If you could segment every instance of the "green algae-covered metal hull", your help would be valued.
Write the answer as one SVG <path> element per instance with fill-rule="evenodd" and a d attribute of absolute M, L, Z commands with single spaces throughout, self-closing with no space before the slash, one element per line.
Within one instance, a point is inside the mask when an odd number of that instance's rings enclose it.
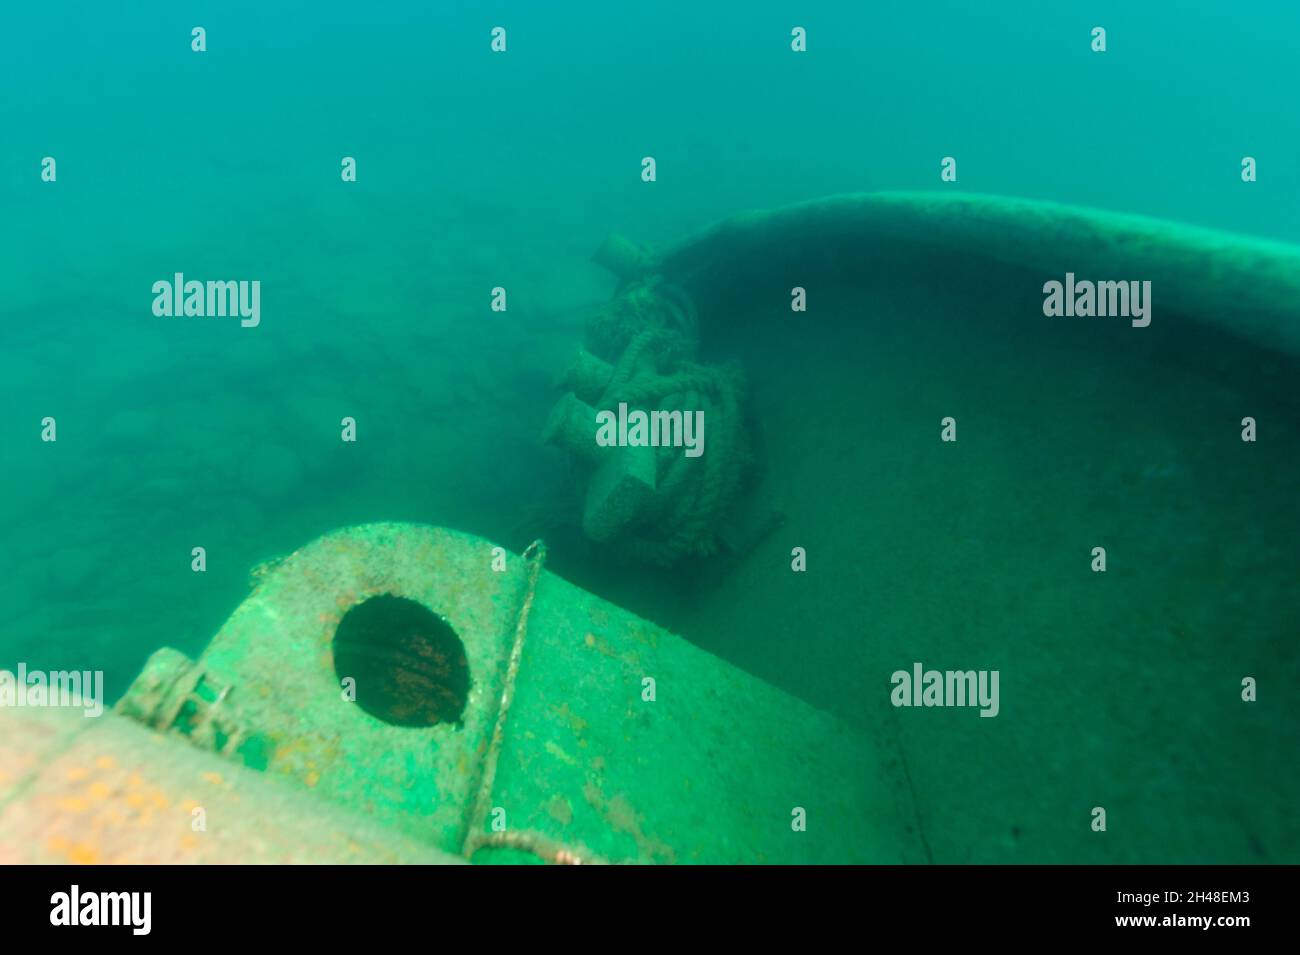
<path fill-rule="evenodd" d="M 839 721 L 542 569 L 540 555 L 518 557 L 475 537 L 427 526 L 378 523 L 331 533 L 272 566 L 195 663 L 168 649 L 155 655 L 117 708 L 120 712 L 254 767 L 441 851 L 484 861 L 627 862 L 924 862 L 902 769 L 871 742 Z M 462 643 L 471 681 L 460 721 L 413 727 L 393 724 L 368 712 L 365 682 L 350 696 L 333 659 L 336 630 L 348 611 L 384 593 L 419 603 L 450 625 Z"/>

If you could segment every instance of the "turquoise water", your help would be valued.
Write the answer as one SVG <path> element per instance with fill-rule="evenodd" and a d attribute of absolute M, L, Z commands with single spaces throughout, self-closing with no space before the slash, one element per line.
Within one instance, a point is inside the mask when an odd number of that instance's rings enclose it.
<path fill-rule="evenodd" d="M 247 593 L 249 569 L 338 526 L 387 519 L 448 525 L 519 548 L 546 534 L 557 571 L 906 751 L 935 861 L 1296 861 L 1297 485 L 1295 358 L 1235 352 L 1211 375 L 1212 337 L 1171 342 L 1169 355 L 1020 349 L 1017 339 L 966 337 L 959 318 L 982 308 L 979 268 L 944 260 L 823 294 L 831 318 L 790 343 L 772 305 L 737 298 L 712 351 L 746 364 L 788 527 L 739 570 L 667 572 L 609 563 L 579 533 L 568 461 L 538 438 L 557 381 L 617 283 L 590 256 L 611 230 L 650 244 L 671 242 L 726 215 L 845 192 L 942 189 L 940 159 L 956 157 L 961 191 L 1063 201 L 1300 243 L 1300 127 L 1293 121 L 1300 8 L 1285 3 L 1136 10 L 1132 3 L 932 3 L 895 11 L 864 4 L 477 4 L 305 5 L 292 12 L 232 1 L 218 6 L 58 4 L 7 11 L 0 37 L 0 273 L 4 276 L 0 499 L 0 667 L 102 669 L 115 697 L 161 645 L 197 655 Z M 1022 671 L 1020 699 L 995 720 L 889 710 L 887 673 L 914 660 Z M 261 281 L 261 323 L 154 316 L 151 286 L 174 275 Z M 1270 441 L 1249 466 L 1208 445 L 1200 422 L 1219 414 L 1231 433 L 1243 403 L 1270 411 Z M 963 468 L 934 458 L 941 399 L 997 424 Z M 1123 569 L 1087 597 L 1048 572 L 1107 534 Z M 1103 846 L 1088 837 L 1086 811 L 1107 793 L 1135 825 Z M 792 588 L 786 555 L 795 541 L 810 547 L 817 573 Z M 1257 711 L 1244 709 L 1234 687 L 1251 672 L 1265 685 Z M 356 446 L 337 440 L 342 417 L 358 421 Z M 790 51 L 791 27 L 807 27 L 808 52 Z M 1090 51 L 1089 30 L 1106 26 L 1108 52 Z M 1258 158 L 1258 182 L 1241 182 L 1242 156 Z M 507 28 L 507 52 L 492 53 L 490 29 Z M 190 571 L 193 546 L 207 548 L 207 572 Z M 641 157 L 656 157 L 657 182 L 641 181 Z M 191 51 L 192 27 L 207 29 L 207 52 Z M 508 311 L 490 309 L 495 286 L 508 288 Z M 56 418 L 58 442 L 40 441 L 44 417 Z M 355 156 L 357 182 L 341 181 L 340 161 Z M 57 181 L 42 182 L 42 158 L 57 160 Z"/>

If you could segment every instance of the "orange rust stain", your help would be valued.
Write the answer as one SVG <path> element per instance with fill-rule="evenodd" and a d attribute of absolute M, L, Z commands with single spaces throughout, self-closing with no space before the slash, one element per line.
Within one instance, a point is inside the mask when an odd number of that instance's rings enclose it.
<path fill-rule="evenodd" d="M 577 761 L 553 741 L 548 741 L 545 745 L 545 750 L 553 756 L 570 765 L 577 766 Z"/>
<path fill-rule="evenodd" d="M 573 816 L 572 808 L 568 800 L 556 795 L 551 801 L 548 807 L 548 812 L 550 816 L 562 825 L 567 826 L 572 822 Z"/>
<path fill-rule="evenodd" d="M 655 631 L 642 628 L 643 627 L 635 626 L 628 629 L 627 633 L 636 641 L 652 648 L 657 648 L 658 643 L 657 634 Z"/>
<path fill-rule="evenodd" d="M 70 845 L 68 838 L 61 836 L 56 836 L 49 839 L 47 843 L 47 849 L 51 852 L 61 854 L 65 853 Z"/>
<path fill-rule="evenodd" d="M 86 779 L 89 775 L 89 770 L 83 767 L 70 767 L 66 773 L 66 778 L 71 781 L 80 781 Z"/>
<path fill-rule="evenodd" d="M 126 822 L 128 818 L 117 810 L 110 807 L 98 817 L 96 821 L 98 825 L 118 826 Z"/>
<path fill-rule="evenodd" d="M 100 801 L 108 798 L 111 793 L 110 787 L 106 784 L 102 782 L 95 782 L 90 785 L 88 789 L 88 794 L 91 800 Z"/>
<path fill-rule="evenodd" d="M 127 793 L 126 800 L 131 807 L 139 809 L 144 807 L 146 803 L 144 796 L 138 793 Z"/>
<path fill-rule="evenodd" d="M 584 639 L 587 647 L 594 649 L 603 656 L 619 661 L 630 666 L 640 668 L 639 655 L 635 650 L 628 652 L 621 652 L 610 645 L 606 639 L 596 637 L 593 633 L 588 633 Z"/>
<path fill-rule="evenodd" d="M 607 817 L 613 826 L 621 831 L 631 831 L 637 827 L 637 814 L 629 801 L 621 793 L 609 800 L 607 806 Z"/>
<path fill-rule="evenodd" d="M 90 845 L 86 843 L 77 843 L 67 854 L 69 861 L 75 864 L 96 864 L 99 860 L 99 853 Z"/>
<path fill-rule="evenodd" d="M 573 733 L 580 734 L 587 728 L 588 724 L 586 720 L 572 711 L 568 704 L 564 703 L 557 707 L 553 705 L 551 708 L 562 721 L 567 724 Z"/>
<path fill-rule="evenodd" d="M 101 769 L 106 770 L 111 770 L 117 767 L 116 761 L 110 756 L 105 755 L 96 759 L 96 766 Z"/>
<path fill-rule="evenodd" d="M 609 826 L 616 831 L 630 835 L 634 840 L 642 857 L 654 860 L 670 862 L 674 861 L 675 853 L 671 846 L 660 840 L 645 833 L 642 826 L 642 817 L 624 795 L 618 794 L 608 799 L 594 782 L 588 779 L 583 788 L 583 794 L 588 803 L 597 810 Z"/>
<path fill-rule="evenodd" d="M 215 772 L 205 772 L 201 774 L 201 778 L 214 785 L 219 785 L 223 784 L 223 779 L 221 775 Z"/>
<path fill-rule="evenodd" d="M 58 800 L 56 805 L 61 809 L 70 812 L 84 812 L 89 808 L 89 804 L 85 799 L 78 797 L 66 797 Z"/>

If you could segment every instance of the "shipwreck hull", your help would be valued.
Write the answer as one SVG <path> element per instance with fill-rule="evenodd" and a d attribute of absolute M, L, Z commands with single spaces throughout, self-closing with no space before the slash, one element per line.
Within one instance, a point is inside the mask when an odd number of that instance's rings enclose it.
<path fill-rule="evenodd" d="M 1300 683 L 1293 636 L 1300 617 L 1300 452 L 1299 251 L 1293 246 L 1138 217 L 1029 201 L 953 194 L 843 196 L 734 217 L 645 257 L 644 267 L 686 292 L 698 306 L 702 358 L 743 366 L 766 465 L 752 498 L 787 517 L 786 524 L 733 560 L 697 561 L 678 577 L 652 586 L 596 570 L 577 579 L 762 678 L 842 718 L 903 755 L 927 846 L 936 862 L 1254 862 L 1293 859 L 1300 837 L 1289 815 L 1298 780 L 1275 772 L 1300 745 L 1300 714 L 1291 700 L 1254 708 L 1240 700 L 1241 679 L 1263 673 L 1279 687 Z M 1003 710 L 992 720 L 965 710 L 895 710 L 888 701 L 889 676 L 920 661 L 927 667 L 1002 671 Z M 1122 317 L 1047 317 L 1043 285 L 1069 272 L 1086 279 L 1151 281 L 1153 322 L 1143 329 Z M 1094 838 L 1087 813 L 1098 804 L 1125 821 L 1120 837 Z M 1106 573 L 1093 573 L 1091 553 L 1100 545 L 1110 560 Z M 791 312 L 791 289 L 807 289 L 807 312 Z M 790 572 L 795 547 L 807 552 L 807 573 Z M 958 440 L 941 441 L 942 421 L 952 416 Z M 1245 417 L 1258 424 L 1258 441 L 1242 441 Z"/>
<path fill-rule="evenodd" d="M 853 279 L 877 255 L 929 256 L 938 271 L 950 259 L 978 260 L 1041 274 L 1043 282 L 1072 272 L 1091 279 L 1151 281 L 1158 312 L 1180 316 L 1258 345 L 1300 357 L 1300 247 L 1145 217 L 1030 200 L 965 194 L 879 193 L 838 196 L 730 218 L 660 251 L 656 268 L 703 303 L 715 304 L 744 287 L 798 284 L 817 278 Z"/>

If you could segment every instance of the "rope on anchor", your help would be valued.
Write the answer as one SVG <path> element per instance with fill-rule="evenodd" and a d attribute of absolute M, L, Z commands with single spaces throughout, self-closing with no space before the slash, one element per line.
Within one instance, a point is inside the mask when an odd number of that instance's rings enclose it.
<path fill-rule="evenodd" d="M 621 543 L 637 560 L 666 567 L 684 556 L 709 556 L 719 549 L 715 532 L 723 513 L 734 498 L 751 457 L 742 422 L 743 380 L 738 368 L 683 362 L 669 375 L 650 369 L 643 356 L 664 334 L 653 330 L 634 338 L 628 346 L 601 398 L 603 408 L 623 401 L 630 407 L 666 408 L 672 398 L 683 397 L 683 410 L 694 406 L 702 409 L 711 425 L 708 452 L 699 459 L 684 458 L 679 448 L 662 448 L 659 457 L 659 495 L 662 500 L 651 521 Z"/>
<path fill-rule="evenodd" d="M 589 324 L 584 351 L 564 380 L 572 391 L 558 403 L 546 427 L 547 440 L 566 446 L 586 462 L 592 461 L 587 410 L 591 401 L 604 411 L 623 406 L 650 416 L 665 411 L 681 429 L 707 421 L 708 441 L 704 453 L 687 455 L 669 441 L 635 462 L 635 478 L 649 486 L 649 491 L 626 490 L 621 501 L 615 498 L 608 515 L 598 511 L 607 501 L 588 497 L 584 519 L 594 514 L 599 540 L 643 562 L 667 566 L 691 556 L 706 556 L 721 550 L 726 520 L 755 458 L 744 412 L 745 383 L 737 366 L 697 362 L 699 319 L 695 305 L 687 292 L 655 275 L 632 277 Z M 624 476 L 607 473 L 616 483 Z"/>

